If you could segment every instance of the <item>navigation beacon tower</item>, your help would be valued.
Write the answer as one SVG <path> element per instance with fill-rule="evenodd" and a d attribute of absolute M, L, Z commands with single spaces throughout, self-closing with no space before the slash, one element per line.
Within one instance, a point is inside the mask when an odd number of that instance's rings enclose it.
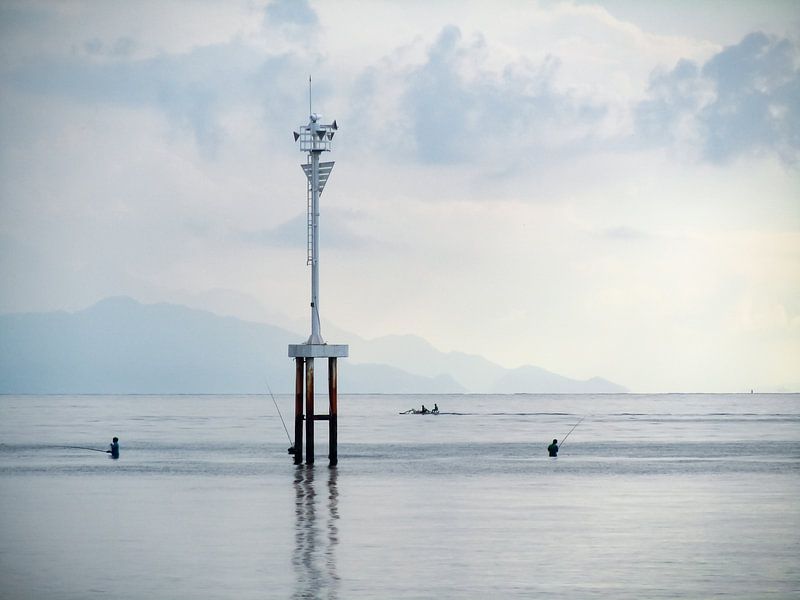
<path fill-rule="evenodd" d="M 326 125 L 321 122 L 321 115 L 311 112 L 310 79 L 309 77 L 309 122 L 293 132 L 295 142 L 299 142 L 300 150 L 307 153 L 307 163 L 301 165 L 307 179 L 307 265 L 311 265 L 311 335 L 305 343 L 288 345 L 288 356 L 295 359 L 295 427 L 294 464 L 301 464 L 303 460 L 303 423 L 305 419 L 306 447 L 306 465 L 314 464 L 314 424 L 316 420 L 327 420 L 329 424 L 329 461 L 332 466 L 338 463 L 337 440 L 337 359 L 348 357 L 348 345 L 325 343 L 320 331 L 319 300 L 319 200 L 334 165 L 334 161 L 320 162 L 321 153 L 331 151 L 331 142 L 338 128 L 336 121 Z M 314 405 L 314 358 L 328 358 L 328 370 L 329 415 L 315 414 Z M 304 387 L 305 391 L 305 417 L 303 407 Z"/>

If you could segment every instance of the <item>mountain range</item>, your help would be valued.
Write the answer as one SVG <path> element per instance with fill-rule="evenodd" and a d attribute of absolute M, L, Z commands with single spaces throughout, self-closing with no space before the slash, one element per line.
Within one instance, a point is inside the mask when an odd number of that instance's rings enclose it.
<path fill-rule="evenodd" d="M 86 309 L 74 312 L 24 313 L 0 315 L 0 393 L 63 394 L 91 393 L 138 394 L 263 393 L 269 389 L 276 393 L 293 392 L 294 365 L 287 355 L 287 344 L 303 343 L 303 336 L 269 324 L 253 322 L 174 304 L 143 304 L 125 296 L 105 299 Z M 531 365 L 510 370 L 479 356 L 456 352 L 441 352 L 419 336 L 395 335 L 367 340 L 348 334 L 341 339 L 350 345 L 350 358 L 339 361 L 340 393 L 617 393 L 627 391 L 624 387 L 598 377 L 583 381 L 568 378 Z M 317 390 L 325 392 L 326 377 L 317 376 Z"/>

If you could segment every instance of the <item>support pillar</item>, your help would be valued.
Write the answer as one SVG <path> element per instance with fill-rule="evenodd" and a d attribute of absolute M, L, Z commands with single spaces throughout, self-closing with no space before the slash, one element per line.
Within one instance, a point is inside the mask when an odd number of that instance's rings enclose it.
<path fill-rule="evenodd" d="M 331 467 L 338 464 L 338 358 L 348 357 L 348 346 L 332 344 L 297 344 L 289 346 L 289 357 L 295 358 L 295 396 L 294 465 L 301 465 L 305 459 L 305 465 L 312 466 L 315 461 L 315 420 L 328 421 L 329 429 L 329 458 Z M 328 381 L 329 409 L 328 414 L 315 414 L 315 403 L 314 362 L 315 358 L 328 358 Z M 305 434 L 305 453 L 303 447 Z"/>
<path fill-rule="evenodd" d="M 328 357 L 328 379 L 329 401 L 329 460 L 331 466 L 335 466 L 338 462 L 338 458 L 337 437 L 338 437 L 337 426 L 338 401 L 337 396 L 337 357 Z"/>
<path fill-rule="evenodd" d="M 314 404 L 314 358 L 308 356 L 305 360 L 306 364 L 306 461 L 306 465 L 313 465 L 314 461 L 314 423 L 315 419 Z"/>
<path fill-rule="evenodd" d="M 295 386 L 295 407 L 294 440 L 294 464 L 298 465 L 303 463 L 303 399 L 304 383 L 303 379 L 304 375 L 304 358 L 298 357 L 294 359 L 296 363 Z"/>

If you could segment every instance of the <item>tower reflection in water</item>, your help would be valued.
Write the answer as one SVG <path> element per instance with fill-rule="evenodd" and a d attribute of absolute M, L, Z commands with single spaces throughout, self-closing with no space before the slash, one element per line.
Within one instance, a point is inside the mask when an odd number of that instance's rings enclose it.
<path fill-rule="evenodd" d="M 338 531 L 337 522 L 339 518 L 338 507 L 337 472 L 336 467 L 316 469 L 312 466 L 298 466 L 295 473 L 294 485 L 295 489 L 295 550 L 292 562 L 296 578 L 295 592 L 292 597 L 297 599 L 316 598 L 337 598 L 339 580 L 336 564 L 336 548 L 338 544 Z"/>

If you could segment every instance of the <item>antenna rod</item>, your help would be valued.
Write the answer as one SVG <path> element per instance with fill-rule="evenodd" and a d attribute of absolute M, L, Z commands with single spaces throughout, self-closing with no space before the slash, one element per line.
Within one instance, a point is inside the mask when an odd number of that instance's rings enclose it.
<path fill-rule="evenodd" d="M 309 76 L 309 115 L 313 114 L 312 111 L 312 79 L 310 74 Z"/>

